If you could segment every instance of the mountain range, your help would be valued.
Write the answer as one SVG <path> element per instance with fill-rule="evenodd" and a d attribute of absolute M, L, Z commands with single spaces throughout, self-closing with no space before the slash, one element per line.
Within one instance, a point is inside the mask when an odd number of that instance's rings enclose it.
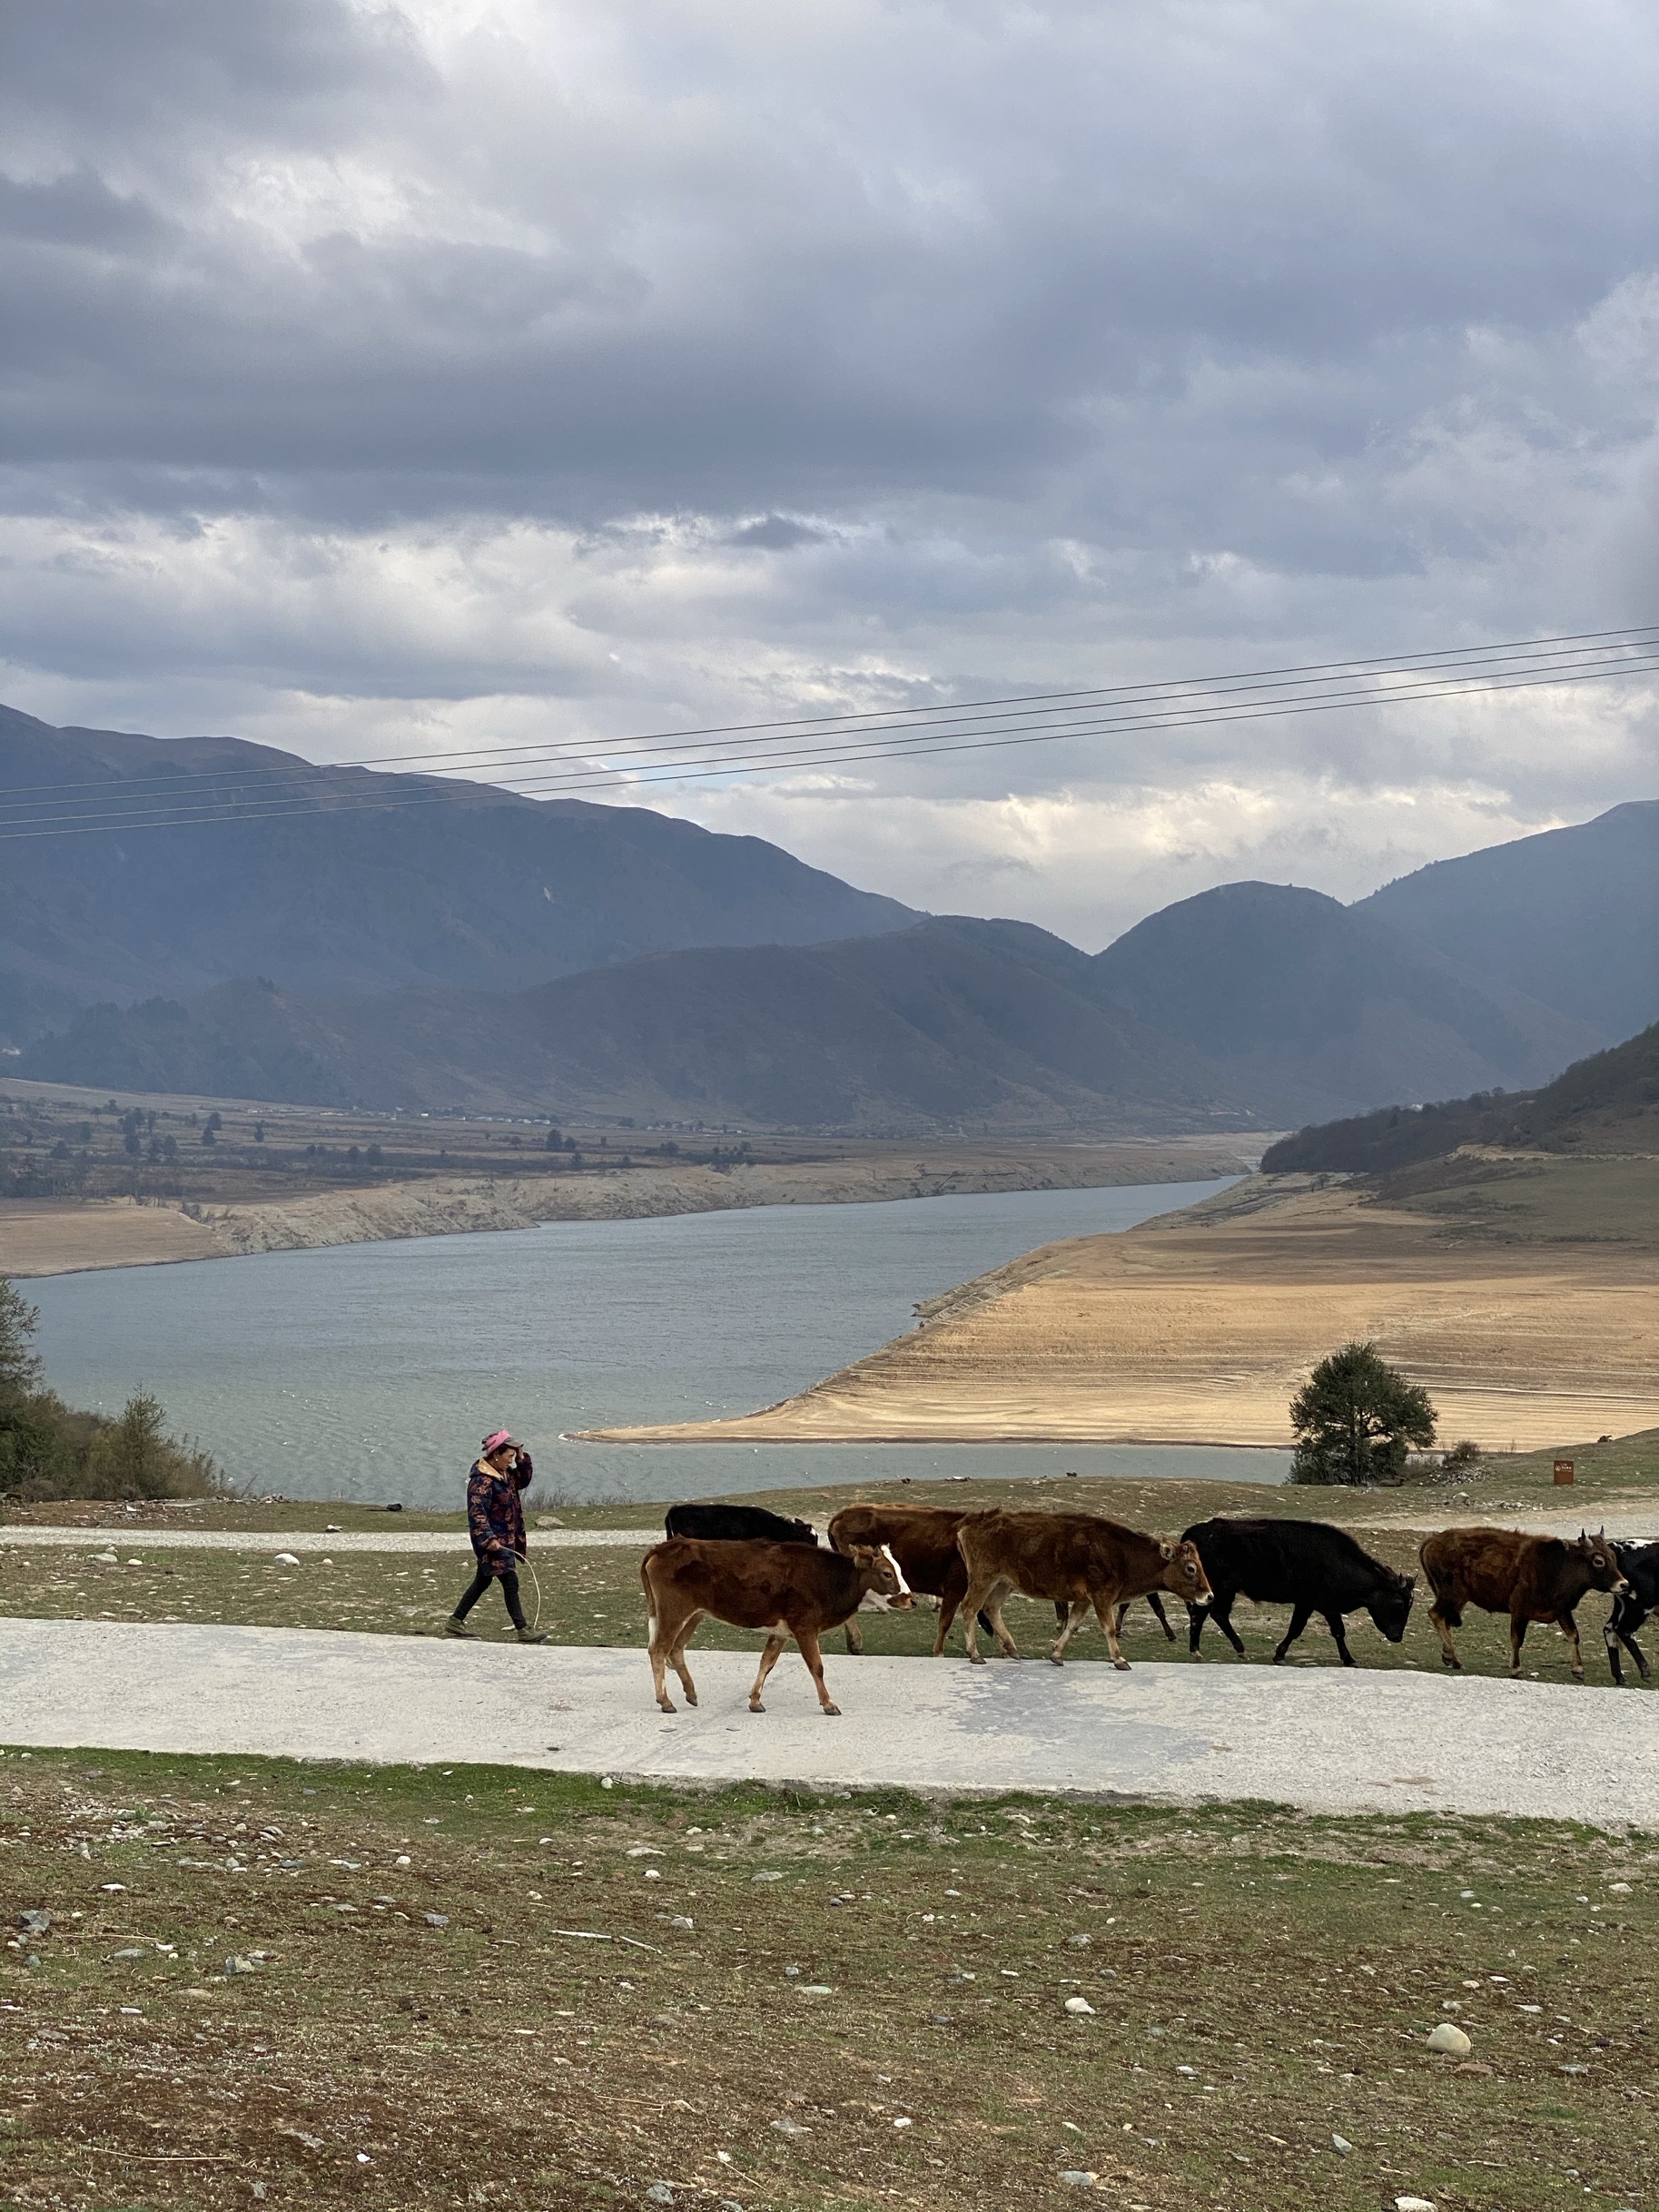
<path fill-rule="evenodd" d="M 275 808 L 291 790 L 303 811 L 220 824 L 16 841 L 0 890 L 0 1005 L 28 1076 L 104 1086 L 427 1111 L 448 1109 L 920 1133 L 930 1128 L 1115 1131 L 1271 1127 L 1350 1115 L 1387 1101 L 1536 1086 L 1659 1013 L 1659 802 L 1619 806 L 1597 820 L 1422 869 L 1353 906 L 1297 886 L 1230 884 L 1161 910 L 1092 956 L 1028 923 L 918 914 L 824 874 L 760 840 L 724 837 L 645 810 L 521 799 L 491 787 L 327 769 L 227 738 L 174 741 L 50 727 L 0 709 L 0 795 L 55 782 L 91 804 L 225 805 L 253 790 Z"/>

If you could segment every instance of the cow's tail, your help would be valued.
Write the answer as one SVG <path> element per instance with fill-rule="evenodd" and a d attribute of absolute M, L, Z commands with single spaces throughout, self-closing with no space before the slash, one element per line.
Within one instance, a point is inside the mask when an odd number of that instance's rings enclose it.
<path fill-rule="evenodd" d="M 653 1593 L 648 1573 L 649 1553 L 641 1560 L 639 1572 L 641 1585 L 646 1602 L 647 1616 L 647 1643 L 655 1643 L 657 1624 Z"/>

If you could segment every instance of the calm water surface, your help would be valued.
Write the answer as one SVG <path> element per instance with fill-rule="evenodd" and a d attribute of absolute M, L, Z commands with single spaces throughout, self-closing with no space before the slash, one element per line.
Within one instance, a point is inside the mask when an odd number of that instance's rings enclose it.
<path fill-rule="evenodd" d="M 240 1485 L 286 1495 L 450 1506 L 482 1434 L 506 1424 L 534 1448 L 539 1496 L 647 1498 L 924 1474 L 1142 1472 L 1282 1480 L 1289 1454 L 1186 1447 L 618 1447 L 558 1442 L 560 1431 L 740 1413 L 777 1401 L 906 1330 L 916 1303 L 1053 1238 L 1127 1228 L 1215 1190 L 1214 1181 L 1079 1191 L 993 1194 L 861 1205 L 772 1208 L 653 1220 L 552 1223 L 530 1231 L 454 1236 L 64 1277 L 29 1284 L 51 1382 L 69 1401 L 112 1412 L 141 1384 L 161 1396 L 174 1427 L 201 1437 Z"/>

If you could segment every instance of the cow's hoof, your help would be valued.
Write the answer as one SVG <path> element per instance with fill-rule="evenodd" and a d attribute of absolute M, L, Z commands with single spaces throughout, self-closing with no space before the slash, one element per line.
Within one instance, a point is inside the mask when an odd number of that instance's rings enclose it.
<path fill-rule="evenodd" d="M 751 1703 L 748 1709 L 752 1713 L 763 1713 L 765 1710 L 763 1703 L 755 1701 Z"/>
<path fill-rule="evenodd" d="M 971 1664 L 977 1666 L 983 1665 L 987 1664 L 983 1655 L 976 1652 L 972 1652 L 967 1654 Z"/>
<path fill-rule="evenodd" d="M 1576 1683 L 1582 1684 L 1585 1680 L 1585 1674 L 1583 1669 L 1572 1669 L 1573 1678 Z"/>
<path fill-rule="evenodd" d="M 698 1703 L 697 1698 L 695 1694 L 687 1692 L 685 1696 L 687 1707 L 696 1708 Z"/>
<path fill-rule="evenodd" d="M 841 1708 L 831 1703 L 821 1709 L 825 1717 L 841 1717 Z"/>
<path fill-rule="evenodd" d="M 1119 1658 L 1112 1662 L 1115 1671 L 1130 1671 L 1131 1664 L 1126 1659 Z"/>
<path fill-rule="evenodd" d="M 1048 1654 L 1051 1664 L 1062 1668 L 1065 1663 L 1062 1655 L 1052 1653 Z"/>

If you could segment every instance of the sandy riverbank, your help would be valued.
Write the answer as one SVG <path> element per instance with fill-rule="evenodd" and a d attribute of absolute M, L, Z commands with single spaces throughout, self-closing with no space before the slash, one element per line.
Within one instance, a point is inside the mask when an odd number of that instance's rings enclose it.
<path fill-rule="evenodd" d="M 467 1174 L 386 1182 L 360 1189 L 310 1190 L 288 1199 L 236 1204 L 50 1200 L 0 1200 L 0 1273 L 18 1278 L 426 1236 L 531 1228 L 551 1220 L 628 1219 L 782 1205 L 868 1203 L 939 1195 L 1155 1184 L 1239 1174 L 1255 1164 L 1259 1139 L 1178 1138 L 1101 1143 L 926 1143 L 820 1160 L 764 1161 L 725 1168 L 663 1163 L 573 1176 Z"/>
<path fill-rule="evenodd" d="M 1548 1449 L 1565 1440 L 1659 1426 L 1659 1255 L 1637 1246 L 1506 1244 L 1448 1239 L 1426 1215 L 1363 1203 L 1357 1192 L 1288 1178 L 1253 1185 L 1140 1229 L 1044 1247 L 923 1307 L 919 1328 L 783 1404 L 741 1419 L 599 1432 L 605 1440 L 640 1442 L 1175 1442 L 1289 1445 L 1288 1402 L 1313 1363 L 1342 1340 L 1368 1338 L 1431 1392 L 1447 1440 L 1468 1436 L 1490 1449 Z"/>

